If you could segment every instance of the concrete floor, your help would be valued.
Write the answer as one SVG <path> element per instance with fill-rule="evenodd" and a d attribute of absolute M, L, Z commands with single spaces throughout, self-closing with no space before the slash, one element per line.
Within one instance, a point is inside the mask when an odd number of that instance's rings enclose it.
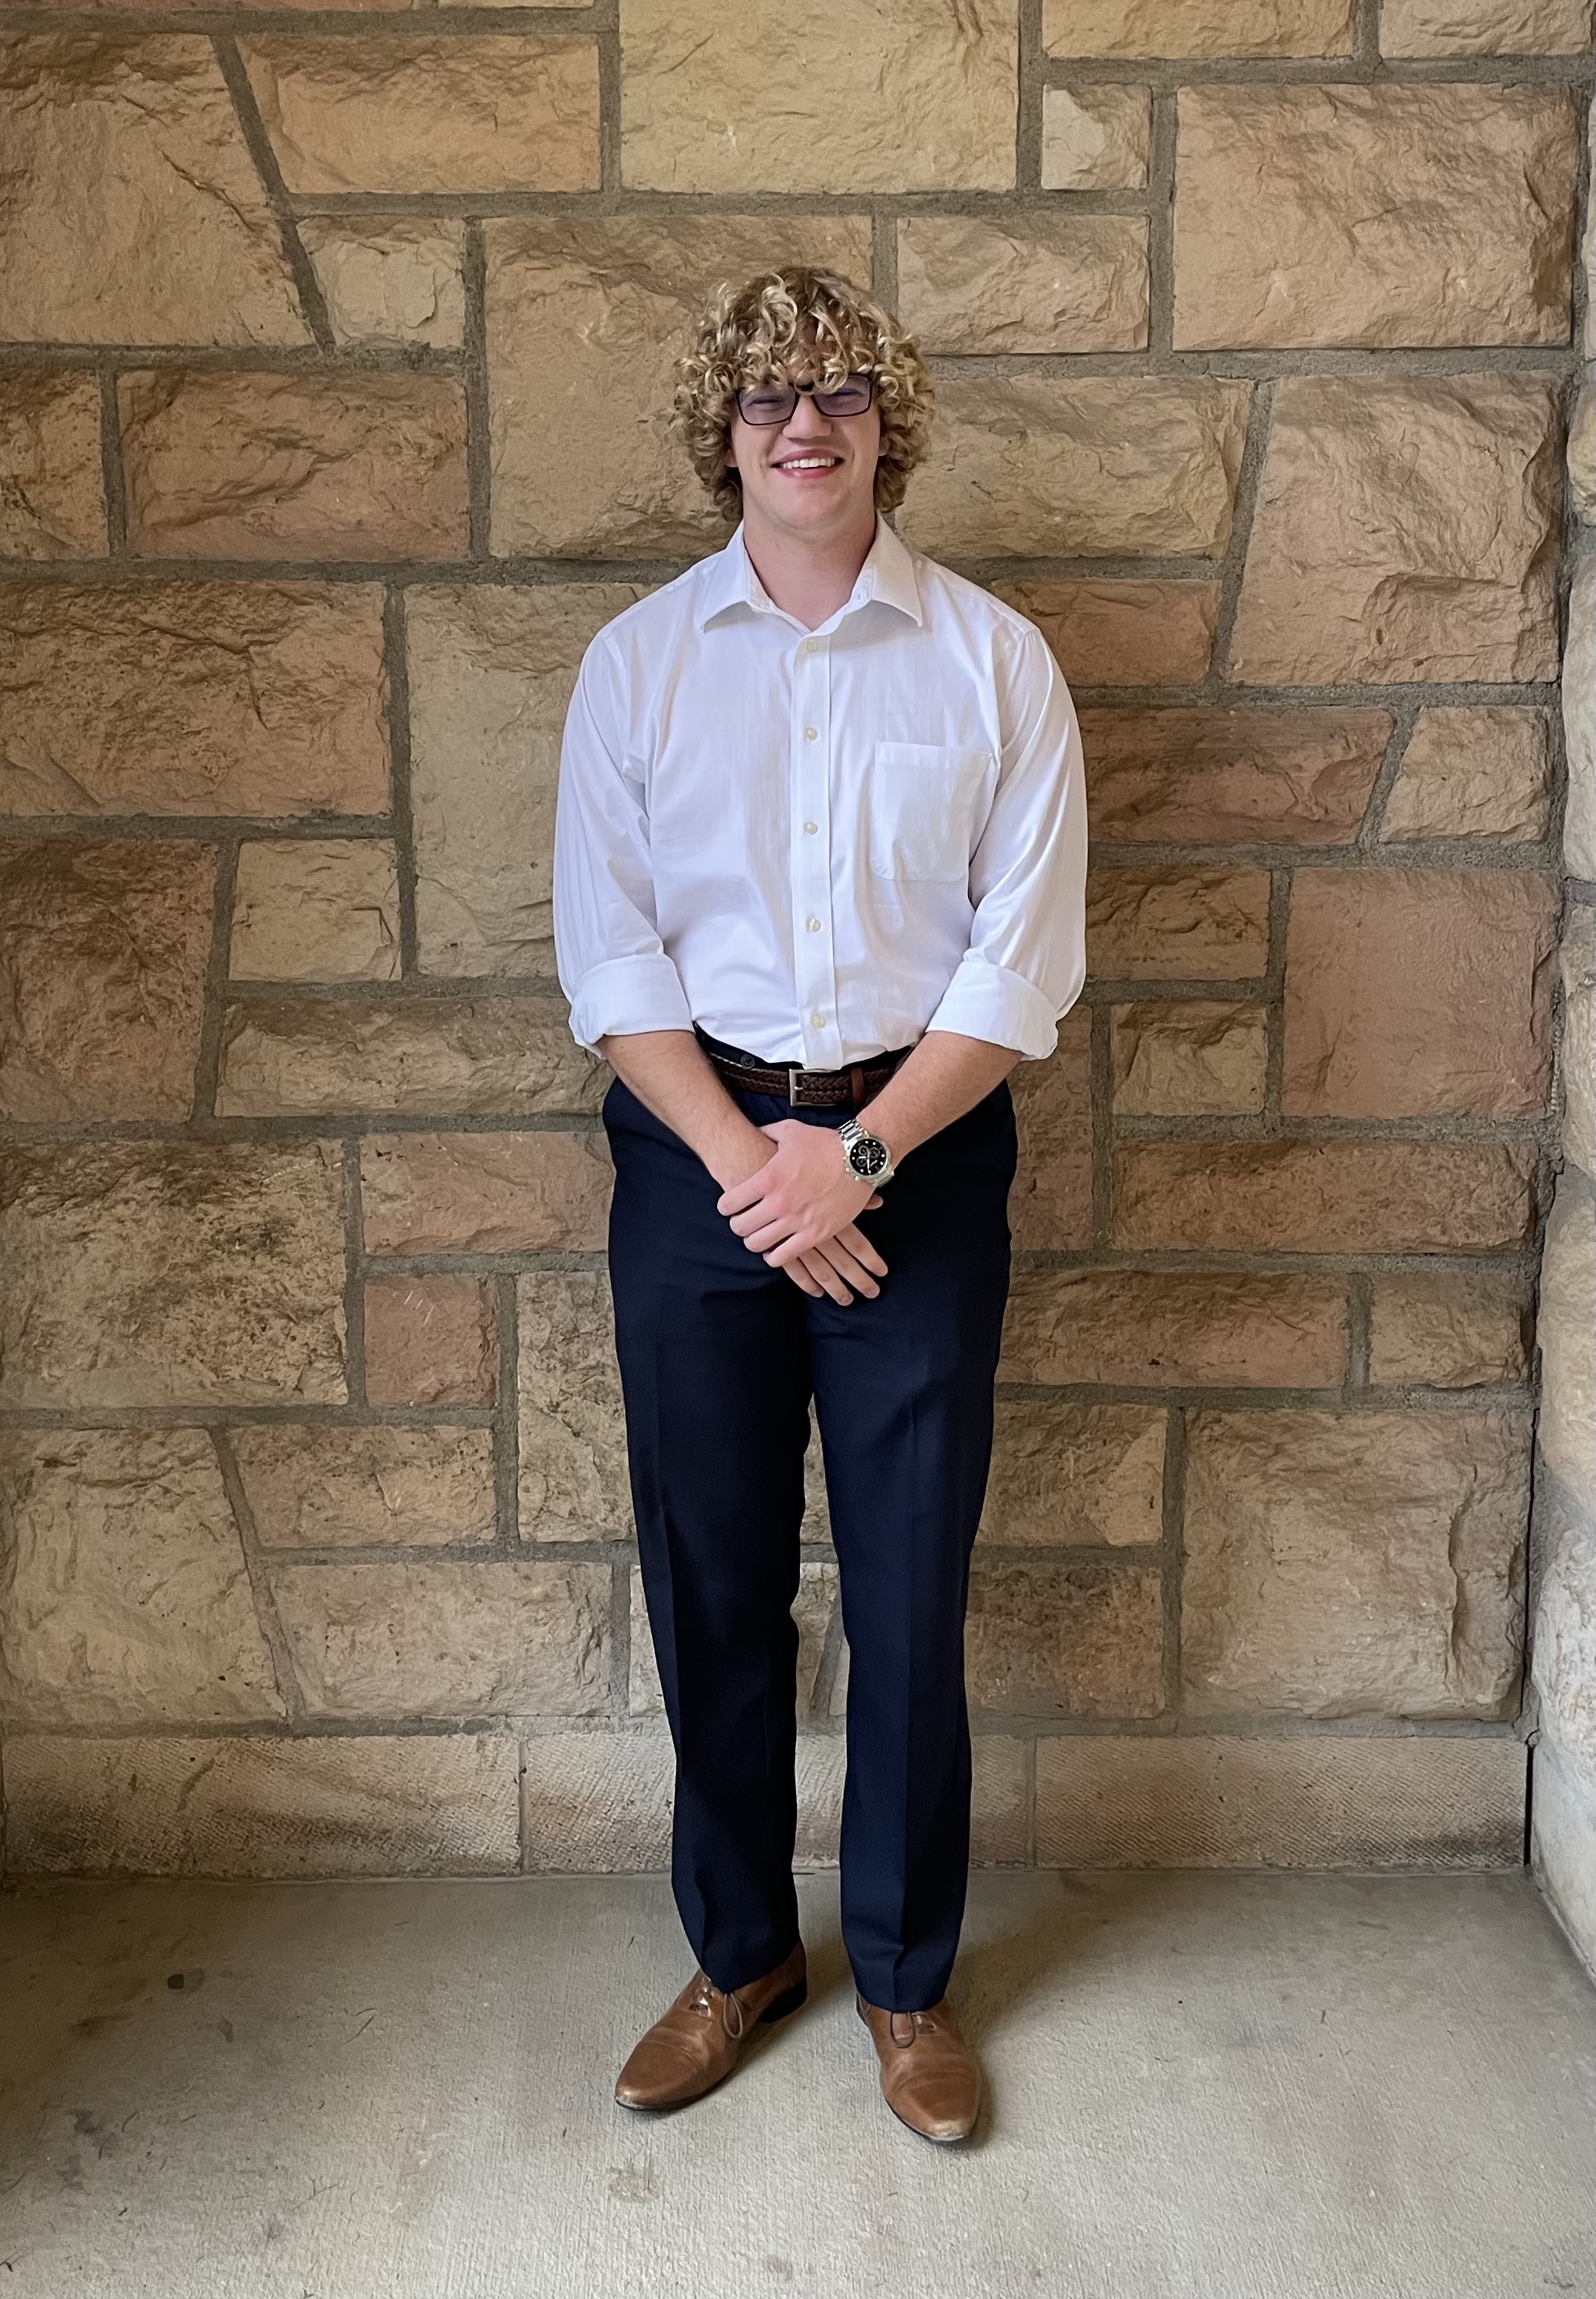
<path fill-rule="evenodd" d="M 1517 2299 L 1596 2292 L 1596 1997 L 1525 1875 L 1027 1874 L 978 1876 L 954 1996 L 989 2074 L 989 2108 L 969 2149 L 935 2150 L 899 2128 L 881 2104 L 838 1942 L 834 1879 L 802 1886 L 815 1988 L 806 2011 L 766 2038 L 720 2094 L 669 2120 L 628 2118 L 609 2096 L 616 2065 L 690 1970 L 665 1885 L 656 1879 L 241 1884 L 149 1881 L 14 1884 L 0 1896 L 0 2294 L 6 2299 Z"/>

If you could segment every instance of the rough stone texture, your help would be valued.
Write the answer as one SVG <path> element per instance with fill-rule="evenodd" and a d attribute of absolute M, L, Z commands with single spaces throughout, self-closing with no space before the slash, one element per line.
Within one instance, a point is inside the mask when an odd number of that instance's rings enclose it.
<path fill-rule="evenodd" d="M 415 1548 L 491 1541 L 494 1530 L 492 1432 L 485 1428 L 304 1425 L 258 1423 L 236 1428 L 229 1437 L 259 1540 L 263 1547 L 312 1548 L 400 1544 Z"/>
<path fill-rule="evenodd" d="M 1112 1024 L 1113 1098 L 1116 1113 L 1128 1116 L 1193 1116 L 1259 1113 L 1263 1107 L 1267 1056 L 1266 1015 L 1262 1007 L 1211 1002 L 1176 1003 L 1160 1000 L 1114 1008 Z"/>
<path fill-rule="evenodd" d="M 899 315 L 928 353 L 1126 352 L 1144 348 L 1148 339 L 1149 297 L 1147 225 L 1144 218 L 1105 215 L 1078 216 L 1067 212 L 1008 220 L 935 215 L 910 217 L 898 224 Z"/>
<path fill-rule="evenodd" d="M 622 176 L 627 187 L 679 192 L 765 190 L 856 195 L 898 190 L 1003 189 L 1014 182 L 1017 0 L 991 0 L 978 9 L 949 11 L 925 0 L 816 0 L 799 22 L 776 0 L 747 0 L 730 37 L 724 16 L 706 0 L 624 0 L 622 21 Z"/>
<path fill-rule="evenodd" d="M 1562 1138 L 1564 1155 L 1588 1175 L 1596 1174 L 1596 917 L 1587 906 L 1570 909 L 1559 955 L 1565 998 L 1559 1064 L 1564 1104 Z"/>
<path fill-rule="evenodd" d="M 1581 1774 L 1587 1797 L 1596 1765 L 1596 1523 L 1543 1475 L 1537 1496 L 1536 1525 L 1541 1567 L 1532 1639 L 1534 1686 L 1540 1697 L 1540 1715 L 1547 1733 Z"/>
<path fill-rule="evenodd" d="M 423 971 L 440 976 L 510 972 L 552 977 L 552 846 L 556 786 L 565 714 L 583 650 L 600 627 L 642 594 L 640 585 L 557 585 L 519 590 L 485 585 L 412 589 L 406 599 L 410 700 L 412 804 L 417 855 L 417 934 Z"/>
<path fill-rule="evenodd" d="M 1376 1276 L 1372 1288 L 1369 1377 L 1375 1383 L 1419 1383 L 1452 1388 L 1525 1382 L 1528 1373 L 1528 1302 L 1525 1281 L 1516 1271 L 1487 1267 L 1475 1271 Z"/>
<path fill-rule="evenodd" d="M 1587 1507 L 1596 1492 L 1596 1220 L 1590 1191 L 1565 1179 L 1558 1189 L 1547 1224 L 1541 1281 L 1538 1330 L 1541 1357 L 1542 1399 L 1537 1437 L 1545 1461 L 1571 1493 L 1583 1498 Z"/>
<path fill-rule="evenodd" d="M 1176 979 L 1241 981 L 1262 976 L 1268 961 L 1269 874 L 1261 870 L 1202 869 L 1196 870 L 1094 867 L 1088 872 L 1087 904 L 1088 971 L 1094 980 Z"/>
<path fill-rule="evenodd" d="M 225 1404 L 335 1404 L 344 1402 L 343 1249 L 338 1145 L 308 1141 L 274 1143 L 62 1142 L 12 1146 L 0 1167 L 0 1260 L 8 1274 L 0 1294 L 0 1403 L 56 1408 Z"/>
<path fill-rule="evenodd" d="M 454 1561 L 274 1564 L 272 1589 L 308 1710 L 313 1715 L 336 1717 L 539 1715 L 583 1716 L 602 1713 L 608 1689 L 609 1575 L 604 1565 L 517 1561 Z"/>
<path fill-rule="evenodd" d="M 1524 1553 L 1529 1497 L 1530 1415 L 1493 1409 L 1478 1412 L 1196 1412 L 1188 1417 L 1181 1656 L 1187 1713 L 1507 1718 L 1516 1706 L 1521 1662 Z"/>
<path fill-rule="evenodd" d="M 1399 869 L 1348 871 L 1301 872 L 1293 888 L 1285 982 L 1283 1108 L 1290 1115 L 1385 1117 L 1462 1113 L 1501 1118 L 1538 1115 L 1545 1107 L 1551 1081 L 1551 1004 L 1558 905 L 1556 884 L 1537 872 Z"/>
<path fill-rule="evenodd" d="M 846 1705 L 847 1648 L 842 1640 L 839 1614 L 839 1568 L 832 1561 L 808 1559 L 800 1564 L 798 1589 L 790 1611 L 800 1637 L 796 1671 L 797 1712 L 801 1721 L 841 1714 Z M 631 1580 L 630 1606 L 631 1660 L 628 1707 L 633 1717 L 664 1715 L 663 1697 L 640 1572 L 633 1571 Z"/>
<path fill-rule="evenodd" d="M 232 1116 L 377 1111 L 422 1115 L 593 1113 L 609 1074 L 572 1041 L 563 1007 L 546 998 L 509 996 L 477 1000 L 416 998 L 335 1005 L 318 1000 L 256 1000 L 229 1009 L 225 1026 L 217 1114 Z"/>
<path fill-rule="evenodd" d="M 1562 712 L 1567 773 L 1567 787 L 1563 834 L 1564 865 L 1568 876 L 1587 880 L 1596 878 L 1596 556 L 1588 553 L 1577 561 L 1571 587 L 1562 683 Z"/>
<path fill-rule="evenodd" d="M 972 1709 L 989 1714 L 1042 1716 L 1146 1716 L 1158 1714 L 1162 1704 L 1162 1610 L 1160 1575 L 1154 1567 L 1003 1562 L 978 1558 L 972 1567 L 965 1644 L 966 1672 Z"/>
<path fill-rule="evenodd" d="M 361 1143 L 361 1183 L 366 1247 L 371 1252 L 510 1252 L 603 1249 L 613 1170 L 602 1134 L 538 1131 L 523 1133 L 481 1133 L 369 1136 Z"/>
<path fill-rule="evenodd" d="M 996 551 L 1019 556 L 1156 553 L 1218 557 L 1226 548 L 1246 419 L 1249 386 L 1200 378 L 1125 377 L 944 377 L 938 381 L 938 416 L 928 459 L 914 477 L 899 524 L 906 540 L 935 557 L 981 559 Z"/>
<path fill-rule="evenodd" d="M 1043 38 L 1048 54 L 1099 57 L 1329 56 L 1349 54 L 1352 46 L 1354 15 L 1352 0 L 1044 0 Z"/>
<path fill-rule="evenodd" d="M 1324 684 L 1344 680 L 1542 680 L 1557 674 L 1555 574 L 1559 513 L 1555 378 L 1505 373 L 1396 377 L 1290 377 L 1278 385 L 1231 652 L 1231 676 L 1245 684 Z"/>
<path fill-rule="evenodd" d="M 1009 1218 L 1014 1242 L 1018 1248 L 1072 1248 L 1090 1242 L 1092 1225 L 1092 1123 L 1090 1101 L 1090 1012 L 1079 1006 L 1061 1022 L 1057 1052 L 1046 1061 L 1024 1061 L 1009 1075 L 1020 1141 L 1020 1164 L 1009 1201 Z"/>
<path fill-rule="evenodd" d="M 659 1730 L 619 1733 L 595 1732 L 539 1734 L 522 1744 L 522 1797 L 527 1869 L 534 1872 L 618 1872 L 668 1870 L 675 1759 L 668 1736 Z"/>
<path fill-rule="evenodd" d="M 0 374 L 0 556 L 38 560 L 103 555 L 107 546 L 100 469 L 98 386 L 93 375 L 25 369 Z"/>
<path fill-rule="evenodd" d="M 249 841 L 240 846 L 232 921 L 229 972 L 236 980 L 397 980 L 400 971 L 397 862 L 391 841 L 307 840 Z"/>
<path fill-rule="evenodd" d="M 1046 88 L 1043 93 L 1043 135 L 1041 183 L 1044 189 L 1075 191 L 1136 190 L 1146 184 L 1151 141 L 1151 93 L 1148 87 L 1107 84 Z"/>
<path fill-rule="evenodd" d="M 515 1740 L 496 1734 L 362 1734 L 346 1737 L 95 1739 L 7 1736 L 8 1866 L 20 1872 L 104 1872 L 254 1876 L 513 1873 L 517 1864 L 517 1764 Z"/>
<path fill-rule="evenodd" d="M 141 1118 L 186 1120 L 192 1111 L 204 974 L 211 945 L 215 857 L 208 848 L 153 842 L 87 842 L 0 841 L 0 1117 L 49 1122 Z"/>
<path fill-rule="evenodd" d="M 1071 1867 L 1518 1867 L 1521 1862 L 1528 1755 L 1521 1740 L 1501 1737 L 1168 1737 L 1054 1736 L 1038 1742 L 1036 1855 L 1038 1863 Z"/>
<path fill-rule="evenodd" d="M 1380 17 L 1380 46 L 1384 55 L 1414 58 L 1470 55 L 1493 56 L 1582 53 L 1592 40 L 1592 0 L 1383 0 Z"/>
<path fill-rule="evenodd" d="M 360 34 L 250 34 L 238 44 L 284 181 L 292 193 L 434 193 L 592 190 L 600 185 L 597 49 L 588 37 L 389 33 L 378 43 Z"/>
<path fill-rule="evenodd" d="M 1122 1546 L 1155 1543 L 1161 1539 L 1166 1415 L 1157 1407 L 1126 1405 L 1088 1406 L 1033 1399 L 999 1401 L 996 1411 L 993 1460 L 979 1539 L 983 1542 L 1039 1547 L 1081 1544 Z"/>
<path fill-rule="evenodd" d="M 541 1272 L 525 1274 L 517 1282 L 519 1340 L 519 1507 L 523 1540 L 629 1539 L 633 1527 L 621 1398 L 608 1276 L 598 1269 L 580 1272 Z"/>
<path fill-rule="evenodd" d="M 1145 1141 L 1123 1143 L 1115 1156 L 1115 1242 L 1133 1249 L 1318 1251 L 1438 1251 L 1509 1249 L 1527 1242 L 1533 1221 L 1534 1151 L 1522 1142 L 1392 1141 Z"/>
<path fill-rule="evenodd" d="M 285 1714 L 214 1449 L 203 1430 L 94 1430 L 8 1432 L 0 1442 L 0 1513 L 5 1541 L 0 1562 L 0 1702 L 6 1722 L 48 1729 L 264 1722 Z"/>
<path fill-rule="evenodd" d="M 1551 766 L 1549 717 L 1542 710 L 1489 705 L 1439 706 L 1421 710 L 1385 804 L 1380 834 L 1390 841 L 1467 837 L 1506 843 L 1540 841 L 1548 834 L 1551 803 Z"/>
<path fill-rule="evenodd" d="M 1208 1385 L 1311 1388 L 1340 1384 L 1347 1364 L 1345 1281 L 1335 1276 L 1301 1274 L 1170 1274 L 1140 1270 L 1020 1269 L 1013 1280 L 998 1378 L 1018 1383 L 1126 1383 L 1150 1386 Z"/>
<path fill-rule="evenodd" d="M 1178 169 L 1174 224 L 1176 347 L 1552 344 L 1567 341 L 1576 155 L 1575 116 L 1570 91 L 1534 85 L 1230 86 L 1188 87 L 1178 95 Z"/>
<path fill-rule="evenodd" d="M 387 806 L 386 682 L 383 667 L 381 587 L 362 584 L 154 582 L 113 586 L 12 584 L 0 587 L 0 811 L 6 813 L 276 814 L 377 812 Z"/>
<path fill-rule="evenodd" d="M 993 592 L 1038 625 L 1069 681 L 1094 685 L 1132 685 L 1180 683 L 1203 679 L 1209 667 L 1219 601 L 1219 585 L 1208 581 L 1113 580 L 995 583 Z"/>
<path fill-rule="evenodd" d="M 1090 709 L 1080 713 L 1091 828 L 1096 839 L 1117 841 L 1263 842 L 1293 844 L 1348 843 L 1355 837 L 1391 732 L 1392 716 L 1383 710 L 1179 707 Z"/>
<path fill-rule="evenodd" d="M 422 344 L 434 349 L 459 348 L 464 338 L 465 311 L 462 271 L 462 225 L 452 219 L 363 221 L 354 218 L 308 216 L 299 220 L 299 232 L 326 302 L 330 324 L 339 345 Z"/>
<path fill-rule="evenodd" d="M 492 1291 L 485 1282 L 466 1275 L 442 1274 L 419 1276 L 372 1276 L 366 1282 L 364 1306 L 367 1396 L 372 1405 L 490 1405 L 498 1383 L 496 1324 Z"/>
<path fill-rule="evenodd" d="M 129 344 L 309 344 L 310 339 L 276 228 L 210 40 L 201 35 L 75 34 L 9 38 L 0 57 L 0 145 L 6 153 L 7 198 L 0 211 L 0 276 L 5 279 L 4 334 L 13 340 Z"/>
<path fill-rule="evenodd" d="M 777 262 L 823 263 L 861 281 L 870 277 L 870 227 L 864 218 L 687 216 L 491 219 L 484 227 L 494 551 L 587 558 L 697 555 L 724 542 L 729 532 L 668 429 L 674 367 L 715 286 Z"/>

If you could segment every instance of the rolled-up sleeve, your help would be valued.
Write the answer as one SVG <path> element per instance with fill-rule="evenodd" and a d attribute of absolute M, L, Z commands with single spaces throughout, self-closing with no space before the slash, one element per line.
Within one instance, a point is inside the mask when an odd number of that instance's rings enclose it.
<path fill-rule="evenodd" d="M 624 775 L 625 737 L 619 672 L 600 636 L 586 650 L 566 719 L 558 785 L 553 866 L 553 909 L 557 972 L 571 1007 L 571 1029 L 578 1043 L 594 1051 L 604 1035 L 691 1028 L 691 1015 L 680 976 L 658 934 L 646 809 Z"/>
<path fill-rule="evenodd" d="M 999 652 L 998 704 L 1002 742 L 996 793 L 971 867 L 970 890 L 974 910 L 968 947 L 927 1027 L 985 1039 L 1036 1059 L 1054 1052 L 1058 1022 L 1079 997 L 1085 979 L 1086 796 L 1078 716 L 1065 683 L 1040 633 L 1028 627 Z"/>

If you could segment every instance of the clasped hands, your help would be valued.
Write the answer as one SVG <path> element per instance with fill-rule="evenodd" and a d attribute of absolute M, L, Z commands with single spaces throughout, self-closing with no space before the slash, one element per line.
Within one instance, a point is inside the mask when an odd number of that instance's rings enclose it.
<path fill-rule="evenodd" d="M 716 1207 L 750 1251 L 760 1253 L 769 1266 L 784 1269 L 800 1289 L 816 1298 L 824 1295 L 847 1307 L 856 1292 L 875 1299 L 888 1265 L 856 1225 L 856 1216 L 881 1206 L 881 1196 L 849 1170 L 834 1131 L 789 1118 L 757 1129 L 774 1145 L 774 1152 L 750 1175 L 724 1188 Z"/>

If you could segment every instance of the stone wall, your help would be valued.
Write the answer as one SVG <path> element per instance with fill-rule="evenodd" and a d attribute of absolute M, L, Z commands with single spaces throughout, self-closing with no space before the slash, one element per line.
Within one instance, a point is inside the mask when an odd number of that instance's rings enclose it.
<path fill-rule="evenodd" d="M 559 723 L 580 650 L 608 616 L 718 538 L 663 425 L 670 356 L 712 282 L 793 253 L 832 260 L 897 300 L 935 361 L 941 421 L 900 526 L 1036 618 L 1078 692 L 1092 784 L 1091 984 L 1053 1059 L 1017 1078 L 1026 1150 L 996 1469 L 971 1598 L 979 1857 L 993 1863 L 1517 1863 L 1524 1849 L 1534 1292 L 1558 1143 L 1543 1493 L 1589 1498 L 1589 1378 L 1567 1305 L 1590 1293 L 1590 914 L 1559 891 L 1565 741 L 1556 685 L 1590 0 L 815 0 L 812 7 L 616 0 L 559 10 L 209 8 L 12 7 L 0 49 L 0 503 L 2 1249 L 4 1856 L 12 1870 L 491 1871 L 659 1863 L 669 1765 L 633 1566 L 603 1269 L 602 1077 L 573 1046 L 551 971 L 549 844 Z M 834 1848 L 846 1660 L 818 1492 L 802 1582 L 801 1857 Z M 1588 1516 L 1547 1574 L 1543 1616 L 1571 1797 L 1591 1780 Z M 1571 703 L 1570 870 L 1592 872 L 1590 724 Z M 1588 1077 L 1556 1115 L 1559 1025 Z"/>

